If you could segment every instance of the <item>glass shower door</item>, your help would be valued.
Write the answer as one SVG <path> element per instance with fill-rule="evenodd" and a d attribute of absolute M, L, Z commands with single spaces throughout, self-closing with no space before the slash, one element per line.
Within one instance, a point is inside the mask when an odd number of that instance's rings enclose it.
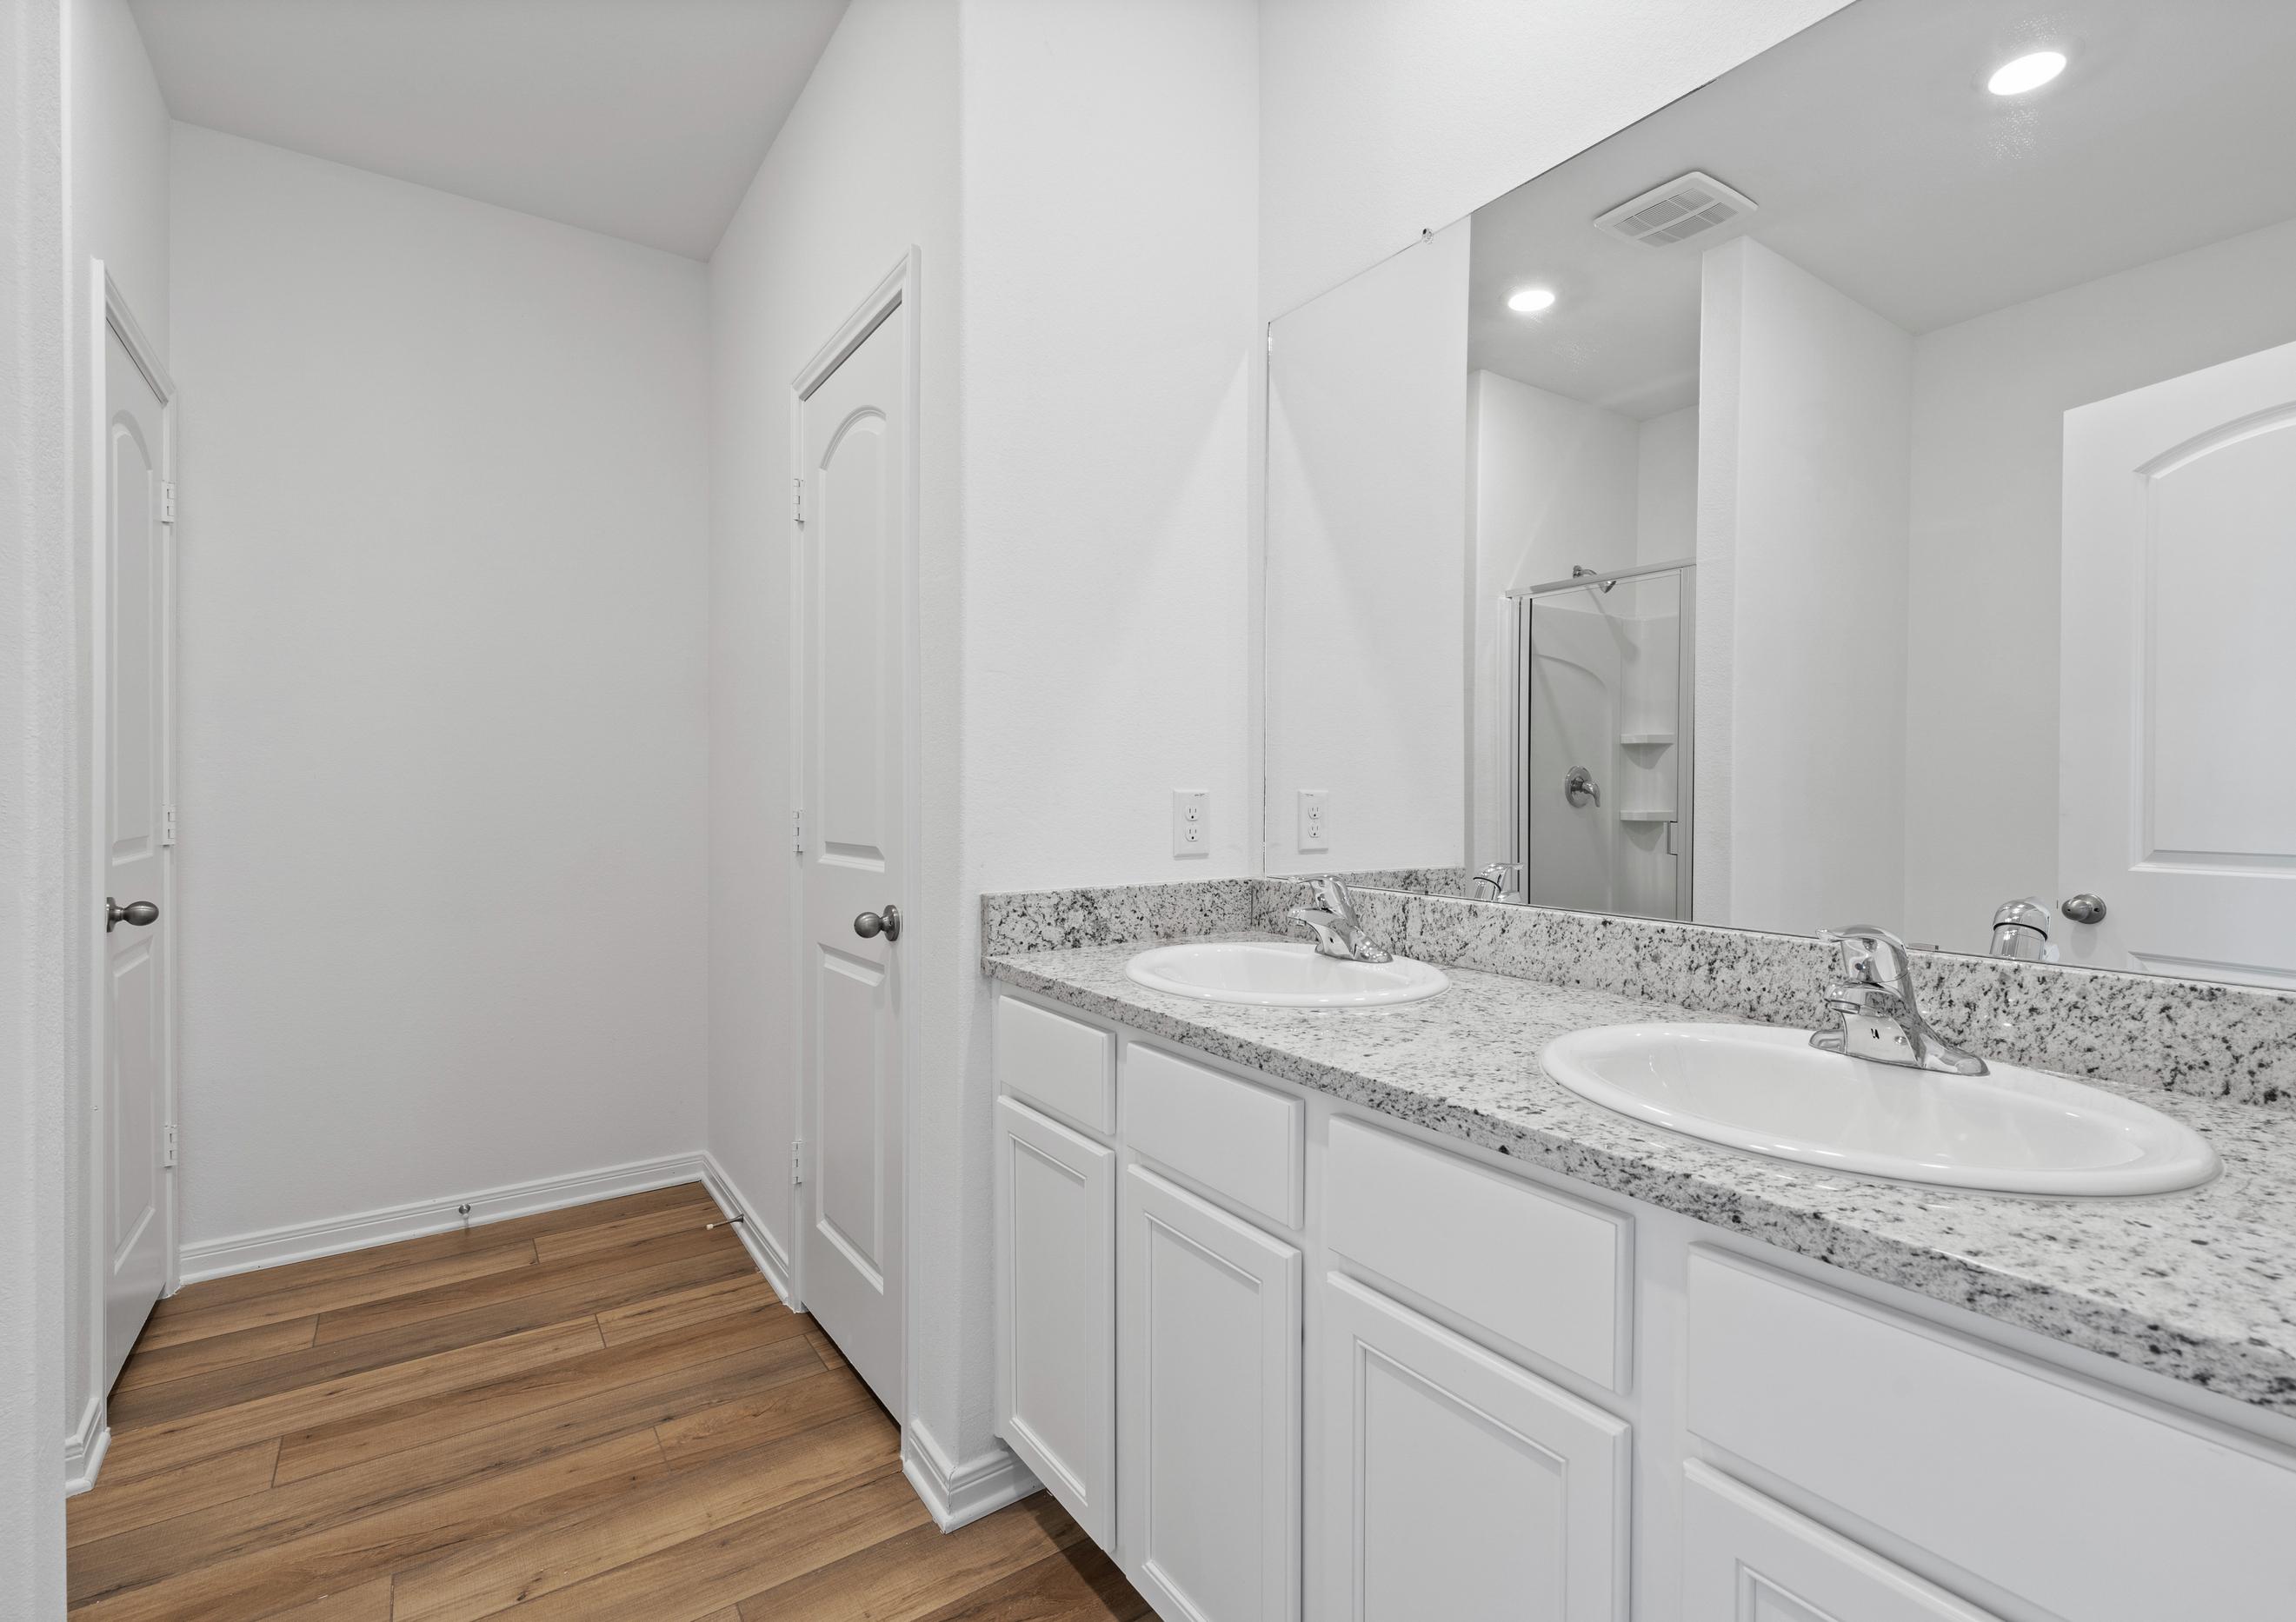
<path fill-rule="evenodd" d="M 1518 599 L 1519 622 L 1515 781 L 1516 850 L 1524 897 L 1530 905 L 1678 919 L 1690 916 L 1691 580 L 1693 565 L 1678 562 L 1536 587 Z"/>

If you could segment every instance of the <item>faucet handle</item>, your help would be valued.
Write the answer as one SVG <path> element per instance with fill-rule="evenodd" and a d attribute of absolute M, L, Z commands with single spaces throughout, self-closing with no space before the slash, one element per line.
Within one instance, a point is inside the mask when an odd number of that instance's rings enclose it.
<path fill-rule="evenodd" d="M 1894 933 L 1878 925 L 1854 923 L 1820 931 L 1819 940 L 1840 948 L 1843 973 L 1866 984 L 1882 985 L 1899 992 L 1911 1003 L 1911 964 L 1906 943 Z M 1887 979 L 1876 974 L 1877 960 L 1885 952 L 1889 959 Z"/>
<path fill-rule="evenodd" d="M 1327 874 L 1315 881 L 1316 894 L 1324 909 L 1337 918 L 1352 924 L 1357 921 L 1350 893 L 1343 880 L 1338 874 Z"/>

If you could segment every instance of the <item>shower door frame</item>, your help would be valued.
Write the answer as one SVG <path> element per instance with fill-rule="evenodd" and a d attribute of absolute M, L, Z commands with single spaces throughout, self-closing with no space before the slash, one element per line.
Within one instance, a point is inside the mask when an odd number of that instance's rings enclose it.
<path fill-rule="evenodd" d="M 1596 574 L 1581 575 L 1511 591 L 1505 595 L 1513 617 L 1508 677 L 1508 785 L 1513 871 L 1521 904 L 1534 905 L 1529 897 L 1530 807 L 1526 782 L 1529 750 L 1529 684 L 1531 659 L 1532 609 L 1538 599 L 1576 589 L 1596 589 L 1607 583 L 1670 574 L 1677 574 L 1677 705 L 1676 728 L 1676 815 L 1668 825 L 1676 836 L 1675 922 L 1691 922 L 1694 895 L 1695 795 L 1696 560 L 1683 559 Z M 1613 913 L 1598 915 L 1644 916 Z"/>

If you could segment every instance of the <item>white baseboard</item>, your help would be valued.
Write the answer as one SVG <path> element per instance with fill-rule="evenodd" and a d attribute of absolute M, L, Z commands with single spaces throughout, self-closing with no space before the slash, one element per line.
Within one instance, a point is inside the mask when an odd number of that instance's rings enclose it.
<path fill-rule="evenodd" d="M 693 1153 L 632 1163 L 184 1246 L 180 1257 L 180 1279 L 185 1283 L 446 1232 L 465 1224 L 478 1225 L 707 1179 L 706 1155 Z M 457 1208 L 465 1203 L 472 1207 L 467 1220 Z"/>
<path fill-rule="evenodd" d="M 912 1419 L 902 1432 L 902 1460 L 905 1475 L 942 1531 L 950 1532 L 1041 1490 L 1041 1484 L 1016 1455 L 999 1445 L 992 1444 L 992 1451 L 960 1464 L 955 1463 L 921 1423 Z"/>
<path fill-rule="evenodd" d="M 65 1495 L 72 1497 L 94 1487 L 111 1439 L 106 1405 L 101 1397 L 89 1400 L 79 1423 L 65 1439 Z"/>
<path fill-rule="evenodd" d="M 793 1297 L 792 1271 L 788 1255 L 758 1220 L 756 1206 L 746 1200 L 712 1153 L 705 1150 L 700 1157 L 704 1184 L 726 1216 L 744 1218 L 734 1225 L 734 1231 L 781 1300 L 796 1310 L 803 1310 Z"/>

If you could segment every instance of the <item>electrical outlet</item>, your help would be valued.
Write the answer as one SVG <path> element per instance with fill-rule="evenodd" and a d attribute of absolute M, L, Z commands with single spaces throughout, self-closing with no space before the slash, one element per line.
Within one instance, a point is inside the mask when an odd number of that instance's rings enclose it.
<path fill-rule="evenodd" d="M 1299 849 L 1304 853 L 1328 850 L 1327 822 L 1329 791 L 1302 790 L 1299 793 Z"/>
<path fill-rule="evenodd" d="M 1176 857 L 1190 857 L 1209 855 L 1209 792 L 1175 790 L 1173 793 L 1173 850 Z"/>

